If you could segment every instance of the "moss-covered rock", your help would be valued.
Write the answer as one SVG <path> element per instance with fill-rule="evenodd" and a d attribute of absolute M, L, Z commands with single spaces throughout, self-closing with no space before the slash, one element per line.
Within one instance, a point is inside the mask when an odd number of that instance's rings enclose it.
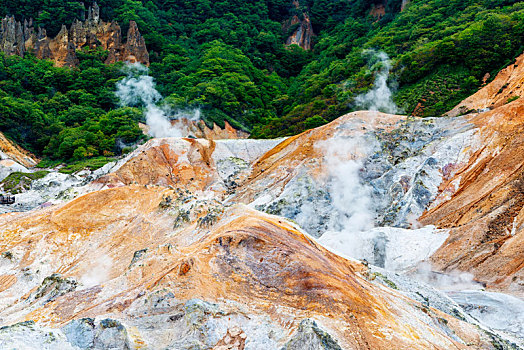
<path fill-rule="evenodd" d="M 33 181 L 40 179 L 46 176 L 50 172 L 42 170 L 43 171 L 31 172 L 33 173 L 16 172 L 12 173 L 3 180 L 0 184 L 2 187 L 4 192 L 11 194 L 18 194 L 26 191 L 30 189 Z"/>
<path fill-rule="evenodd" d="M 37 290 L 34 296 L 35 299 L 43 298 L 45 303 L 52 301 L 61 296 L 75 290 L 78 284 L 74 279 L 70 278 L 64 278 L 59 274 L 55 273 L 45 278 L 42 283 Z"/>

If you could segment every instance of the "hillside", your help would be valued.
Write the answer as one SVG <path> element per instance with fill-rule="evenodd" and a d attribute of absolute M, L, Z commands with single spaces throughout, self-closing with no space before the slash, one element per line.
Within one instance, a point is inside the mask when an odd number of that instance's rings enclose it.
<path fill-rule="evenodd" d="M 509 0 L 292 0 L 237 1 L 181 0 L 88 0 L 6 0 L 0 3 L 0 252 L 0 349 L 204 349 L 209 350 L 475 349 L 524 350 L 524 46 L 524 2 Z"/>
<path fill-rule="evenodd" d="M 290 138 L 273 140 L 166 138 L 153 138 L 124 158 L 90 174 L 62 175 L 60 191 L 50 191 L 59 174 L 52 172 L 17 197 L 29 211 L 0 215 L 2 287 L 0 291 L 1 346 L 13 347 L 107 348 L 187 347 L 243 349 L 274 348 L 350 349 L 389 349 L 393 341 L 401 347 L 426 348 L 518 349 L 522 345 L 523 277 L 521 174 L 522 99 L 492 109 L 460 116 L 424 119 L 367 111 L 349 113 L 328 124 Z M 491 84 L 518 79 L 520 70 L 503 70 Z M 47 203 L 35 201 L 39 194 L 47 196 Z M 487 84 L 481 96 L 494 88 Z"/>
<path fill-rule="evenodd" d="M 483 149 L 485 131 L 479 121 L 488 116 L 481 114 L 455 120 L 436 119 L 430 124 L 404 117 L 373 112 L 361 112 L 346 115 L 327 125 L 286 140 L 212 140 L 180 138 L 152 139 L 116 164 L 97 173 L 95 181 L 71 186 L 74 199 L 59 197 L 55 205 L 0 216 L 1 284 L 0 297 L 1 347 L 44 348 L 126 348 L 191 347 L 221 349 L 299 348 L 324 349 L 390 349 L 393 342 L 402 348 L 515 349 L 515 327 L 500 323 L 491 328 L 468 315 L 468 303 L 474 303 L 480 296 L 461 301 L 464 309 L 443 293 L 419 282 L 411 274 L 416 266 L 428 258 L 444 261 L 441 253 L 458 234 L 451 229 L 439 230 L 434 226 L 403 228 L 410 212 L 419 215 L 439 202 L 439 182 L 457 175 L 474 160 L 477 151 Z M 377 158 L 350 142 L 334 157 L 327 148 L 330 142 L 360 137 L 373 139 L 378 132 L 385 137 L 378 150 L 409 131 L 416 136 L 402 144 L 408 149 L 412 144 L 427 143 L 426 151 Z M 384 209 L 366 205 L 366 196 L 375 196 L 356 181 L 347 191 L 360 193 L 363 197 L 345 199 L 352 207 L 341 206 L 336 196 L 339 182 L 355 176 L 354 163 L 365 164 L 360 176 L 371 180 L 377 190 L 387 192 Z M 488 288 L 518 293 L 522 282 L 521 268 L 510 271 L 474 270 L 478 280 L 484 280 Z M 345 222 L 340 215 L 356 220 L 349 207 L 370 212 L 370 229 L 353 231 L 355 222 Z M 516 243 L 509 240 L 493 255 L 491 267 L 499 266 Z M 345 225 L 324 227 L 308 213 L 308 205 L 316 206 L 315 216 Z M 451 147 L 462 155 L 456 166 L 448 166 L 453 154 L 440 152 Z M 378 252 L 373 238 L 386 234 L 388 243 Z M 358 252 L 347 250 L 344 235 L 362 247 Z M 383 225 L 382 212 L 393 212 L 392 226 Z M 461 267 L 471 266 L 467 256 L 458 256 L 446 261 L 461 261 Z M 501 108 L 498 115 L 506 125 L 511 112 Z M 431 138 L 426 130 L 439 131 L 441 138 Z M 426 215 L 425 222 L 447 227 Z M 518 228 L 513 239 L 519 240 L 523 233 Z M 404 181 L 405 192 L 395 190 Z M 449 173 L 438 173 L 437 169 L 449 169 Z"/>
<path fill-rule="evenodd" d="M 306 1 L 270 0 L 249 4 L 224 1 L 217 5 L 205 0 L 195 2 L 107 0 L 98 3 L 58 0 L 46 1 L 5 1 L 0 7 L 0 16 L 4 16 L 1 34 L 0 87 L 2 130 L 5 134 L 40 157 L 66 161 L 88 157 L 119 155 L 123 151 L 119 145 L 136 143 L 141 138 L 135 126 L 140 116 L 130 111 L 122 111 L 120 101 L 114 97 L 115 83 L 124 77 L 120 60 L 130 60 L 150 64 L 150 71 L 164 100 L 163 105 L 173 111 L 198 109 L 207 125 L 225 127 L 225 120 L 234 127 L 250 133 L 256 138 L 289 136 L 326 123 L 353 110 L 376 108 L 384 112 L 396 112 L 389 106 L 373 106 L 361 98 L 372 91 L 376 77 L 388 70 L 384 83 L 394 90 L 394 101 L 405 114 L 427 117 L 440 116 L 489 81 L 523 51 L 521 43 L 524 33 L 521 25 L 524 12 L 521 2 L 509 0 L 460 1 L 360 1 Z M 127 118 L 114 127 L 99 124 L 107 113 L 124 114 Z M 74 69 L 54 67 L 35 58 L 52 58 L 57 65 L 75 66 Z M 97 128 L 86 127 L 87 122 L 98 124 Z M 72 137 L 78 140 L 73 146 L 69 141 Z M 139 102 L 131 107 L 143 107 Z"/>

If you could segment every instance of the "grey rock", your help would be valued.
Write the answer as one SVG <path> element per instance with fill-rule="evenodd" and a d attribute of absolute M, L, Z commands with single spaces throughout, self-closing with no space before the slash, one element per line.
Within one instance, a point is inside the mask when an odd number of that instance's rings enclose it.
<path fill-rule="evenodd" d="M 296 333 L 293 337 L 281 350 L 343 350 L 333 338 L 331 335 L 319 328 L 315 321 L 308 319 L 301 322 Z"/>
<path fill-rule="evenodd" d="M 94 319 L 90 318 L 83 318 L 81 319 L 73 320 L 65 326 L 62 329 L 67 339 L 71 344 L 80 348 L 81 349 L 91 349 L 94 347 L 95 331 L 95 326 Z"/>

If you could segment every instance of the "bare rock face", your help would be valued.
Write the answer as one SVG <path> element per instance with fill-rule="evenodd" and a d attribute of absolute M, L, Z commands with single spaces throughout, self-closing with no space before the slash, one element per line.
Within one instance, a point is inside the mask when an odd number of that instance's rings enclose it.
<path fill-rule="evenodd" d="M 36 56 L 41 59 L 54 59 L 53 53 L 52 53 L 49 45 L 50 41 L 47 36 L 46 30 L 42 28 L 38 28 L 38 33 L 35 39 L 32 41 L 32 37 L 27 41 L 30 43 L 35 43 L 29 47 L 34 47 L 34 52 Z"/>
<path fill-rule="evenodd" d="M 3 133 L 0 133 L 0 157 L 3 159 L 10 159 L 28 168 L 33 167 L 37 164 L 39 160 L 32 154 L 27 151 L 16 144 L 7 139 Z"/>
<path fill-rule="evenodd" d="M 489 287 L 501 288 L 522 295 L 524 291 L 524 199 L 523 193 L 524 173 L 524 155 L 522 145 L 524 138 L 522 132 L 524 125 L 524 101 L 519 100 L 483 113 L 466 116 L 475 126 L 481 145 L 472 145 L 476 150 L 467 161 L 456 165 L 454 170 L 447 176 L 439 187 L 439 192 L 435 201 L 421 218 L 421 222 L 435 224 L 441 227 L 450 229 L 450 237 L 445 243 L 433 256 L 433 262 L 443 270 L 459 269 L 472 272 Z"/>
<path fill-rule="evenodd" d="M 517 99 L 524 98 L 524 54 L 521 54 L 516 60 L 514 64 L 510 65 L 499 72 L 493 81 L 488 84 L 471 96 L 467 98 L 446 114 L 453 117 L 468 113 L 493 109 L 509 103 Z M 484 81 L 489 80 L 489 74 L 486 74 Z"/>
<path fill-rule="evenodd" d="M 2 20 L 1 24 L 0 33 L 0 49 L 4 52 L 9 55 L 18 55 L 23 56 L 25 51 L 24 38 L 24 34 L 21 23 L 15 21 L 14 17 L 7 17 Z"/>
<path fill-rule="evenodd" d="M 126 45 L 125 43 L 124 48 L 120 60 L 129 61 L 133 63 L 136 62 L 149 62 L 149 55 L 147 51 L 144 38 L 141 35 L 138 29 L 136 22 L 130 21 L 129 31 L 128 32 Z"/>
<path fill-rule="evenodd" d="M 376 19 L 380 19 L 386 14 L 386 10 L 387 0 L 381 0 L 379 1 L 373 1 L 372 6 L 371 4 L 370 16 L 374 17 Z"/>
<path fill-rule="evenodd" d="M 23 24 L 16 21 L 14 17 L 7 17 L 2 20 L 0 31 L 0 50 L 9 55 L 17 55 L 23 57 L 26 52 L 31 51 L 40 59 L 51 59 L 59 66 L 75 67 L 78 63 L 76 52 L 86 47 L 92 49 L 101 48 L 108 51 L 107 64 L 123 61 L 138 62 L 149 66 L 149 56 L 144 39 L 141 35 L 135 22 L 130 20 L 127 42 L 123 43 L 120 26 L 115 22 L 105 23 L 100 18 L 100 10 L 96 3 L 87 10 L 87 19 L 83 21 L 76 20 L 69 29 L 64 26 L 55 38 L 49 38 L 44 28 L 35 29 L 31 20 L 24 20 Z"/>
<path fill-rule="evenodd" d="M 181 130 L 183 135 L 187 135 L 190 137 L 218 140 L 223 139 L 244 139 L 249 137 L 249 133 L 233 128 L 226 120 L 225 122 L 224 129 L 215 124 L 210 129 L 202 120 L 194 121 L 183 118 L 174 120 L 170 122 L 180 130 Z"/>
<path fill-rule="evenodd" d="M 38 159 L 33 155 L 12 142 L 5 137 L 4 134 L 0 133 L 0 180 L 2 180 L 10 174 L 17 171 L 26 172 L 38 163 Z"/>
<path fill-rule="evenodd" d="M 286 45 L 297 45 L 306 50 L 311 50 L 313 45 L 312 40 L 315 35 L 313 29 L 309 16 L 308 11 L 302 11 L 302 13 L 295 15 L 285 23 L 283 27 L 284 31 L 290 30 L 288 28 L 297 27 L 294 31 L 288 38 L 286 41 Z M 298 0 L 293 0 L 293 5 L 300 13 L 300 4 Z"/>

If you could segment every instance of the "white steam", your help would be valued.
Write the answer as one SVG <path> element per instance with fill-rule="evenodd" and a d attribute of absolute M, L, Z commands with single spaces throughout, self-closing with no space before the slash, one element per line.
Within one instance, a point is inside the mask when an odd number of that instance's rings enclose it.
<path fill-rule="evenodd" d="M 364 259 L 375 265 L 398 271 L 406 271 L 413 268 L 421 261 L 428 258 L 447 238 L 447 233 L 438 234 L 434 228 L 424 228 L 414 231 L 397 228 L 375 228 L 376 209 L 381 206 L 373 200 L 371 186 L 363 182 L 361 175 L 365 159 L 378 150 L 380 146 L 374 137 L 368 137 L 364 134 L 354 137 L 334 137 L 321 145 L 329 179 L 329 195 L 333 209 L 327 227 L 327 231 L 321 236 L 320 241 L 331 248 L 353 258 Z M 392 98 L 393 93 L 388 84 L 391 62 L 385 52 L 366 51 L 365 55 L 370 57 L 371 70 L 376 71 L 374 86 L 367 93 L 357 96 L 355 100 L 357 106 L 372 111 L 395 113 L 399 111 Z M 312 211 L 305 206 L 305 213 Z"/>
<path fill-rule="evenodd" d="M 413 272 L 413 276 L 418 280 L 431 285 L 438 289 L 446 291 L 473 290 L 480 290 L 484 288 L 482 284 L 474 280 L 474 275 L 467 272 L 457 270 L 449 271 L 445 273 L 435 272 L 432 265 L 428 262 L 418 264 L 417 269 Z"/>
<path fill-rule="evenodd" d="M 329 191 L 333 209 L 328 225 L 328 229 L 319 240 L 331 248 L 354 258 L 369 258 L 369 252 L 375 253 L 384 250 L 387 244 L 386 239 L 373 238 L 380 232 L 370 231 L 374 228 L 377 203 L 373 203 L 371 187 L 363 182 L 360 176 L 364 160 L 378 149 L 379 145 L 375 139 L 359 136 L 354 138 L 344 137 L 335 137 L 320 145 L 323 152 L 328 175 L 330 180 Z M 383 52 L 368 51 L 363 54 L 370 56 L 372 69 L 378 69 L 373 88 L 365 94 L 356 97 L 355 102 L 357 106 L 364 109 L 394 113 L 398 110 L 392 99 L 392 92 L 387 83 L 391 64 L 388 56 Z M 386 259 L 382 257 L 370 261 Z"/>
<path fill-rule="evenodd" d="M 369 64 L 372 70 L 377 70 L 374 83 L 373 88 L 366 93 L 357 96 L 354 103 L 357 108 L 365 110 L 378 111 L 387 113 L 396 114 L 399 110 L 397 106 L 392 99 L 393 91 L 388 84 L 388 80 L 391 69 L 391 61 L 389 57 L 385 52 L 380 51 L 367 50 L 362 54 L 369 57 Z"/>
<path fill-rule="evenodd" d="M 177 127 L 172 125 L 170 115 L 175 119 L 179 119 L 184 118 L 190 120 L 195 121 L 200 119 L 200 110 L 188 111 L 178 111 L 173 113 L 170 108 L 159 104 L 162 99 L 161 94 L 156 90 L 154 81 L 152 77 L 148 75 L 148 68 L 138 63 L 126 65 L 125 70 L 127 77 L 118 82 L 116 86 L 117 88 L 116 95 L 119 99 L 122 106 L 132 106 L 143 102 L 145 109 L 146 124 L 149 126 L 149 134 L 154 137 L 183 137 L 182 133 Z"/>
<path fill-rule="evenodd" d="M 90 288 L 100 284 L 109 280 L 109 276 L 113 263 L 113 259 L 105 254 L 97 259 L 97 263 L 93 266 L 91 270 L 85 274 L 80 278 L 80 282 L 84 288 Z"/>
<path fill-rule="evenodd" d="M 371 196 L 371 188 L 361 181 L 359 174 L 363 166 L 363 161 L 367 155 L 372 152 L 376 144 L 360 137 L 356 138 L 333 138 L 319 145 L 324 151 L 326 164 L 330 181 L 329 192 L 332 199 L 332 204 L 335 210 L 330 220 L 328 227 L 330 231 L 336 231 L 355 232 L 367 230 L 373 228 L 374 224 L 374 214 Z"/>

